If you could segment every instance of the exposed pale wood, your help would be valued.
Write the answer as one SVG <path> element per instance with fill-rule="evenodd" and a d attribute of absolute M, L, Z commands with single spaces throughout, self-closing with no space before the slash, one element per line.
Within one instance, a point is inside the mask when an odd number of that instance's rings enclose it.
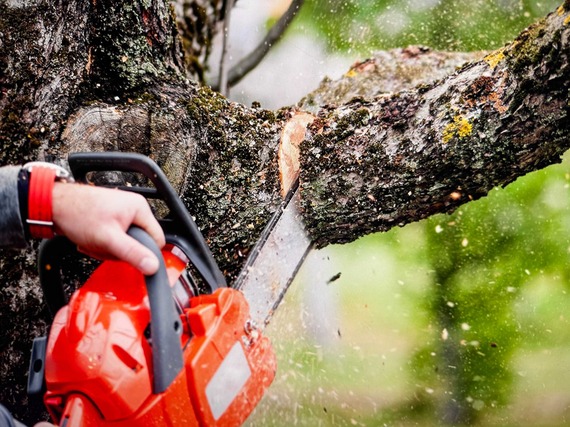
<path fill-rule="evenodd" d="M 305 136 L 308 125 L 314 120 L 314 116 L 307 113 L 300 112 L 293 115 L 283 128 L 280 140 L 278 155 L 281 184 L 281 196 L 285 196 L 298 176 L 300 171 L 300 152 L 299 147 Z"/>

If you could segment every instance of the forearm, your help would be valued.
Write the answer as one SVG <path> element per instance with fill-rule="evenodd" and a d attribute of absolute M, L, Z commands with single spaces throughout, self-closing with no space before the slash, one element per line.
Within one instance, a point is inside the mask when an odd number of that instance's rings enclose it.
<path fill-rule="evenodd" d="M 26 243 L 22 221 L 20 213 L 18 194 L 18 174 L 21 167 L 13 166 L 0 167 L 0 246 L 5 247 L 24 247 Z"/>

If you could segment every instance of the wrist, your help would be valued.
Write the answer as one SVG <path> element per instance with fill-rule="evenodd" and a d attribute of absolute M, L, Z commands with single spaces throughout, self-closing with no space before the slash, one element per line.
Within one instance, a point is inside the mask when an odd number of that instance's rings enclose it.
<path fill-rule="evenodd" d="M 56 182 L 61 180 L 65 181 L 69 179 L 69 174 L 64 169 L 52 164 L 40 162 L 34 162 L 24 165 L 23 170 L 25 171 L 22 175 L 23 179 L 22 188 L 25 188 L 27 171 L 27 199 L 27 214 L 24 221 L 29 236 L 33 238 L 50 238 L 54 236 L 53 208 L 53 193 Z"/>

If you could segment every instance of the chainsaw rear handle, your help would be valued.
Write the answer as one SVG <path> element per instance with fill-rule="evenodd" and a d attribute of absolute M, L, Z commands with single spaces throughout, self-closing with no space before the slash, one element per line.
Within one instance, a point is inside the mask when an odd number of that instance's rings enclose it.
<path fill-rule="evenodd" d="M 150 306 L 150 327 L 152 344 L 153 366 L 153 392 L 157 394 L 165 391 L 183 367 L 183 361 L 180 337 L 182 330 L 181 320 L 178 316 L 168 279 L 162 253 L 150 235 L 140 228 L 132 225 L 127 233 L 154 253 L 159 261 L 159 268 L 156 274 L 144 277 Z M 61 308 L 67 304 L 67 299 L 61 278 L 61 261 L 64 256 L 78 251 L 75 246 L 67 238 L 59 236 L 43 243 L 38 260 L 40 281 L 47 304 L 53 316 Z"/>
<path fill-rule="evenodd" d="M 186 238 L 189 243 L 187 250 L 189 258 L 212 292 L 217 288 L 227 286 L 226 281 L 200 231 L 183 203 L 163 172 L 154 161 L 144 155 L 137 153 L 109 152 L 90 152 L 86 153 L 71 153 L 68 158 L 70 168 L 76 181 L 88 183 L 88 172 L 113 171 L 128 172 L 142 174 L 151 181 L 155 188 L 131 186 L 120 186 L 119 189 L 140 194 L 149 199 L 159 199 L 165 202 L 170 211 L 170 218 L 158 219 L 166 233 L 177 234 Z"/>

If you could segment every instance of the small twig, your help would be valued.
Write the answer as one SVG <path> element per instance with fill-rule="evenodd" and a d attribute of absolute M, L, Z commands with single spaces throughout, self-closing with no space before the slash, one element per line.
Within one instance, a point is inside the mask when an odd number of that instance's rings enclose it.
<path fill-rule="evenodd" d="M 229 37 L 231 14 L 235 0 L 227 0 L 225 14 L 224 23 L 223 44 L 220 62 L 219 74 L 219 92 L 223 95 L 227 97 L 229 95 L 228 74 L 228 57 Z"/>
<path fill-rule="evenodd" d="M 231 87 L 238 83 L 246 75 L 260 63 L 277 41 L 279 41 L 290 24 L 299 11 L 305 0 L 293 0 L 291 4 L 287 10 L 270 30 L 260 44 L 248 55 L 244 58 L 229 71 L 227 78 L 227 85 Z M 223 94 L 221 82 L 222 80 L 220 75 L 219 91 Z"/>

